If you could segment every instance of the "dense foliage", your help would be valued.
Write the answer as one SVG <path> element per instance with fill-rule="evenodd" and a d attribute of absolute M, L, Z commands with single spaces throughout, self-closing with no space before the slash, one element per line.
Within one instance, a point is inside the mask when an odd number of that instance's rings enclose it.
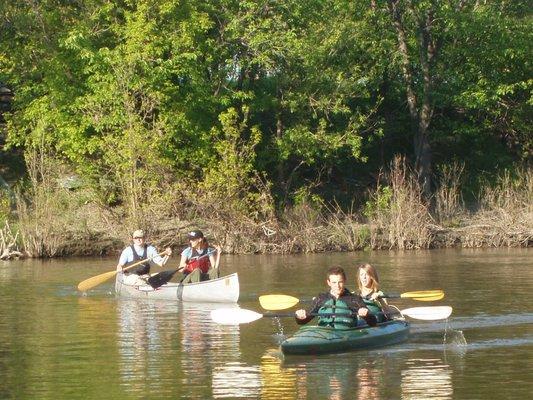
<path fill-rule="evenodd" d="M 277 210 L 299 201 L 320 198 L 350 205 L 354 196 L 375 180 L 379 170 L 399 153 L 411 161 L 427 196 L 434 190 L 435 178 L 443 165 L 464 161 L 471 186 L 479 177 L 531 161 L 532 51 L 533 35 L 530 1 L 510 0 L 239 0 L 13 0 L 0 3 L 0 81 L 16 94 L 9 113 L 4 113 L 5 154 L 21 149 L 34 182 L 44 178 L 37 173 L 44 157 L 64 173 L 76 173 L 105 205 L 125 204 L 133 212 L 160 186 L 178 183 L 218 199 L 232 199 L 227 206 L 268 215 L 272 210 L 258 205 L 266 191 Z"/>

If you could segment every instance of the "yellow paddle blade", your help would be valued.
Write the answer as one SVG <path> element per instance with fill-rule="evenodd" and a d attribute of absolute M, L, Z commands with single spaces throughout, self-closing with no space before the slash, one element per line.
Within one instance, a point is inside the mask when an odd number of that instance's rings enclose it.
<path fill-rule="evenodd" d="M 119 271 L 115 270 L 109 272 L 98 275 L 87 279 L 79 283 L 78 288 L 79 291 L 86 291 L 114 277 Z M 156 255 L 136 262 L 122 269 L 124 271 L 130 270 L 134 267 L 151 260 L 158 256 Z M 167 254 L 166 250 L 160 254 L 162 256 Z"/>
<path fill-rule="evenodd" d="M 299 299 L 298 298 L 286 295 L 276 295 L 273 294 L 269 295 L 263 295 L 259 297 L 259 300 L 261 307 L 267 310 L 281 310 L 285 309 L 290 308 L 299 303 Z"/>
<path fill-rule="evenodd" d="M 429 290 L 425 291 L 415 291 L 402 293 L 400 296 L 402 298 L 417 298 L 417 300 L 421 300 L 419 298 L 440 296 L 440 295 L 444 296 L 444 292 L 441 290 Z"/>
<path fill-rule="evenodd" d="M 419 301 L 435 301 L 440 300 L 444 298 L 444 293 L 441 293 L 441 294 L 433 296 L 421 297 L 411 297 L 411 299 Z"/>
<path fill-rule="evenodd" d="M 78 284 L 78 290 L 83 292 L 89 290 L 98 285 L 114 277 L 117 273 L 116 269 L 115 271 L 112 271 L 108 272 L 89 278 L 83 281 Z"/>

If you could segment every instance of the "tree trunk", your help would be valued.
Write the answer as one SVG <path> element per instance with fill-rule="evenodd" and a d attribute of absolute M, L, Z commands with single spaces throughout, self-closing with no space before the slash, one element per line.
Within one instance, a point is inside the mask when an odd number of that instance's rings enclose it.
<path fill-rule="evenodd" d="M 432 158 L 429 137 L 429 127 L 433 113 L 431 97 L 433 82 L 431 74 L 431 65 L 436 53 L 436 49 L 431 36 L 432 10 L 427 11 L 423 18 L 418 18 L 417 38 L 419 51 L 418 60 L 421 72 L 422 87 L 418 96 L 415 87 L 415 79 L 407 43 L 407 35 L 402 13 L 399 7 L 399 0 L 389 0 L 388 4 L 392 22 L 397 34 L 398 48 L 402 62 L 402 72 L 405 84 L 407 101 L 413 132 L 413 140 L 415 160 L 415 166 L 425 197 L 429 198 L 431 194 Z M 410 2 L 412 14 L 416 17 L 415 11 Z"/>

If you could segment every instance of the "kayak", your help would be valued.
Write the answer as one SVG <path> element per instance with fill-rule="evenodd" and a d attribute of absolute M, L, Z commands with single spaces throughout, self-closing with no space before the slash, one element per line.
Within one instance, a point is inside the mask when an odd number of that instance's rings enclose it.
<path fill-rule="evenodd" d="M 194 283 L 183 284 L 170 282 L 155 289 L 148 284 L 139 286 L 128 285 L 123 282 L 123 273 L 118 273 L 116 277 L 115 291 L 118 296 L 125 297 L 173 300 L 189 302 L 237 303 L 239 296 L 239 285 L 238 274 L 234 273 L 226 276 L 211 280 Z"/>
<path fill-rule="evenodd" d="M 292 336 L 288 338 L 281 343 L 281 349 L 284 354 L 292 354 L 303 355 L 331 353 L 385 346 L 402 342 L 408 338 L 410 328 L 409 323 L 402 318 L 380 323 L 374 327 L 365 326 L 357 328 L 336 329 L 331 327 L 321 326 L 303 326 Z"/>

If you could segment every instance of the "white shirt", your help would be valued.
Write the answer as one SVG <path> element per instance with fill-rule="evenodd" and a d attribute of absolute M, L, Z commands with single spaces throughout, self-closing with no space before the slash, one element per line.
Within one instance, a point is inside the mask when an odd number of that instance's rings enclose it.
<path fill-rule="evenodd" d="M 134 261 L 133 253 L 131 246 L 127 246 L 122 252 L 119 259 L 119 265 L 123 266 L 128 263 Z M 158 253 L 155 247 L 151 245 L 147 245 L 147 258 L 152 258 L 151 261 L 161 266 L 162 266 L 163 262 L 163 258 Z M 144 250 L 144 246 L 140 247 L 141 246 L 134 245 L 135 251 L 139 257 L 139 261 L 143 259 Z"/>

